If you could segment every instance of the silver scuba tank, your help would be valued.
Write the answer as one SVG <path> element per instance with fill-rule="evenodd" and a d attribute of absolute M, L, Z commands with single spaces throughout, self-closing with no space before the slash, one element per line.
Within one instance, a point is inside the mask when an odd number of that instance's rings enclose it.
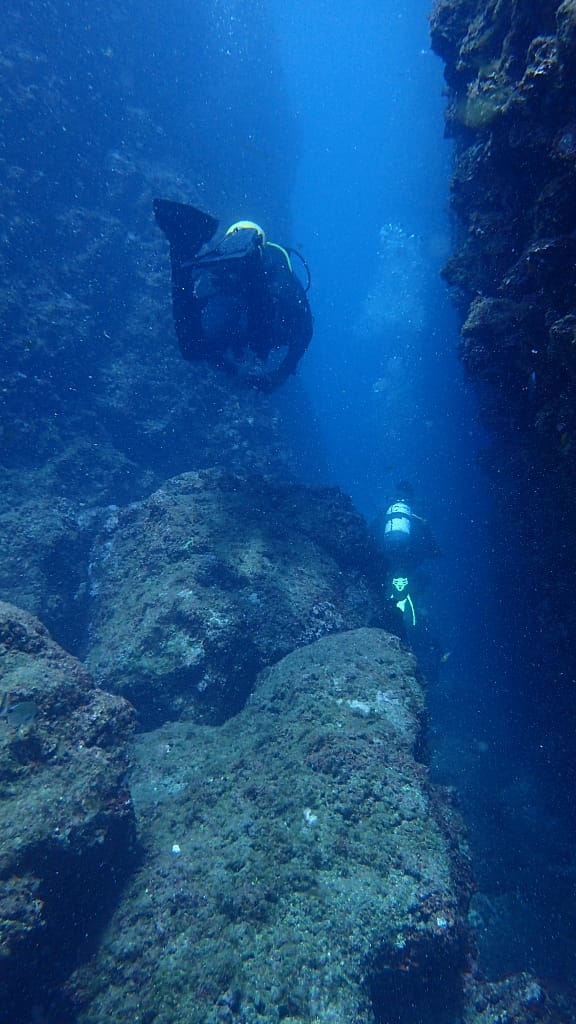
<path fill-rule="evenodd" d="M 384 530 L 384 542 L 386 547 L 398 549 L 407 547 L 410 541 L 411 529 L 411 518 L 412 514 L 410 506 L 404 501 L 397 501 L 390 505 L 386 511 Z"/>

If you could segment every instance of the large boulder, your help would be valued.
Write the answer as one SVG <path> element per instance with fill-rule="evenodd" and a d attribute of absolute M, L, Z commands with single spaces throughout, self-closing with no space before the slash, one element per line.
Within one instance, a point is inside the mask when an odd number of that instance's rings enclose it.
<path fill-rule="evenodd" d="M 278 484 L 261 477 L 242 477 L 215 470 L 185 474 L 172 480 L 146 500 L 110 515 L 92 551 L 89 667 L 102 687 L 126 695 L 137 707 L 146 728 L 172 717 L 188 716 L 220 721 L 243 705 L 259 670 L 296 648 L 331 632 L 386 622 L 376 553 L 363 520 L 339 491 Z"/>
<path fill-rule="evenodd" d="M 79 1024 L 129 1020 L 195 1024 L 277 1024 L 371 1024 L 375 1021 L 455 1020 L 466 943 L 462 923 L 469 885 L 467 851 L 457 816 L 428 778 L 423 731 L 424 697 L 413 659 L 393 636 L 378 629 L 362 629 L 324 638 L 293 653 L 262 674 L 244 710 L 216 728 L 189 722 L 170 723 L 138 739 L 131 783 L 145 854 L 95 958 L 68 981 L 67 993 Z"/>
<path fill-rule="evenodd" d="M 14 1024 L 31 1019 L 31 1006 L 43 1004 L 76 960 L 77 950 L 91 938 L 118 894 L 119 884 L 134 863 L 135 834 L 133 806 L 125 782 L 127 763 L 125 745 L 133 730 L 134 711 L 125 699 L 99 691 L 82 665 L 56 645 L 37 619 L 11 605 L 0 602 L 0 836 L 0 1020 Z"/>

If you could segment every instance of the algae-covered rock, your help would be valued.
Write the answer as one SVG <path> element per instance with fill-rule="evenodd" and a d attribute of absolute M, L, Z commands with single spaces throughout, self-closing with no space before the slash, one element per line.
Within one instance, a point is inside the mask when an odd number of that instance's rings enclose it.
<path fill-rule="evenodd" d="M 0 928 L 0 1020 L 27 1020 L 37 992 L 43 1000 L 75 961 L 77 947 L 92 934 L 102 911 L 114 900 L 120 882 L 133 862 L 135 833 L 132 803 L 124 782 L 127 763 L 125 745 L 133 730 L 134 711 L 124 699 L 99 691 L 82 665 L 56 645 L 38 620 L 12 605 L 0 603 Z"/>
<path fill-rule="evenodd" d="M 453 1011 L 464 953 L 461 914 L 466 899 L 468 863 L 459 825 L 428 780 L 423 741 L 424 696 L 412 656 L 403 651 L 397 638 L 381 630 L 363 629 L 325 638 L 293 653 L 262 674 L 244 710 L 219 727 L 174 722 L 139 738 L 131 783 L 146 859 L 131 883 L 95 960 L 71 979 L 67 990 L 83 1024 L 112 1020 L 153 1020 L 155 1024 L 236 1022 L 244 1024 L 312 1024 L 367 1024 L 405 1006 Z"/>
<path fill-rule="evenodd" d="M 376 561 L 366 525 L 340 491 L 277 484 L 259 477 L 246 478 L 213 470 L 187 474 L 173 479 L 147 500 L 119 511 L 110 519 L 93 549 L 91 571 L 91 646 L 87 662 L 100 684 L 133 700 L 146 727 L 183 714 L 219 720 L 238 709 L 247 697 L 258 671 L 300 645 L 337 630 L 383 622 L 381 582 L 367 583 Z"/>

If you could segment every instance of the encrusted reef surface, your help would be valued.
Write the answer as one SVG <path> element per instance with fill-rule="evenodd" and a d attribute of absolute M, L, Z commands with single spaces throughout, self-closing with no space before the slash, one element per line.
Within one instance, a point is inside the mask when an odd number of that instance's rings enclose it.
<path fill-rule="evenodd" d="M 466 942 L 462 919 L 469 890 L 469 860 L 458 817 L 440 792 L 430 785 L 423 757 L 424 692 L 415 674 L 415 661 L 392 635 L 378 629 L 363 629 L 326 637 L 291 654 L 261 674 L 249 702 L 237 716 L 216 727 L 187 722 L 171 723 L 138 739 L 131 784 L 145 857 L 109 927 L 97 956 L 70 979 L 66 992 L 80 1024 L 110 1020 L 201 1022 L 366 1024 L 375 1021 L 453 1020 L 459 997 Z"/>
<path fill-rule="evenodd" d="M 102 916 L 118 898 L 120 884 L 135 864 L 135 821 L 131 798 L 124 781 L 127 765 L 126 743 L 132 736 L 135 717 L 133 708 L 123 698 L 99 691 L 82 665 L 56 645 L 38 620 L 10 604 L 0 603 L 0 691 L 3 708 L 0 723 L 0 1021 L 29 1021 L 33 1006 L 41 1005 L 74 966 L 78 952 L 94 934 Z"/>
<path fill-rule="evenodd" d="M 462 1018 L 462 1024 L 548 1024 L 573 1024 L 575 1019 L 574 1010 L 560 997 L 547 991 L 533 976 L 527 973 L 522 973 L 494 982 L 483 982 L 471 975 L 466 979 L 464 1012 Z"/>
<path fill-rule="evenodd" d="M 377 574 L 377 558 L 366 525 L 347 498 L 336 490 L 275 483 L 260 477 L 244 477 L 213 470 L 185 474 L 169 481 L 147 500 L 111 512 L 93 547 L 91 554 L 88 664 L 101 686 L 127 696 L 138 708 L 141 723 L 147 727 L 184 715 L 219 721 L 243 705 L 259 670 L 296 648 L 326 634 L 362 625 L 387 624 L 380 578 Z"/>
<path fill-rule="evenodd" d="M 452 204 L 457 217 L 456 246 L 444 272 L 463 315 L 461 356 L 472 378 L 478 383 L 482 412 L 496 442 L 488 460 L 498 504 L 502 573 L 499 590 L 509 614 L 514 605 L 509 634 L 522 638 L 515 655 L 519 664 L 524 657 L 525 695 L 533 687 L 540 740 L 546 727 L 557 731 L 561 718 L 571 730 L 567 751 L 574 745 L 572 645 L 576 627 L 576 601 L 572 582 L 576 544 L 576 7 L 574 0 L 526 0 L 520 4 L 510 0 L 437 0 L 430 19 L 433 49 L 445 60 L 448 88 L 447 131 L 456 141 L 456 165 L 452 183 Z M 508 587 L 512 578 L 524 597 L 521 603 Z M 538 705 L 541 690 L 547 690 L 546 708 Z M 573 758 L 569 752 L 563 770 L 572 772 Z"/>
<path fill-rule="evenodd" d="M 449 93 L 446 127 L 457 141 L 457 164 L 452 183 L 452 201 L 462 230 L 454 254 L 444 271 L 465 312 L 462 353 L 470 372 L 491 387 L 483 399 L 487 417 L 500 430 L 523 427 L 521 443 L 533 451 L 567 459 L 576 441 L 575 375 L 576 249 L 576 5 L 573 0 L 528 2 L 482 3 L 469 0 L 438 0 L 432 15 L 432 45 L 445 61 Z"/>

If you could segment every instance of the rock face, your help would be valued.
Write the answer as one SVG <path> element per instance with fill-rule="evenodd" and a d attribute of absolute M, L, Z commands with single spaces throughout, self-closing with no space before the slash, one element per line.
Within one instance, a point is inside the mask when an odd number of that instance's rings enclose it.
<path fill-rule="evenodd" d="M 365 525 L 348 500 L 337 491 L 275 484 L 260 477 L 244 478 L 212 470 L 175 477 L 147 500 L 114 513 L 92 550 L 89 666 L 101 686 L 128 697 L 137 707 L 144 727 L 183 715 L 219 721 L 243 705 L 258 671 L 296 647 L 338 630 L 386 622 L 376 556 Z"/>
<path fill-rule="evenodd" d="M 71 979 L 67 992 L 82 1024 L 105 1020 L 154 1020 L 156 1024 L 234 1022 L 269 1024 L 282 1020 L 342 1024 L 421 1019 L 402 1014 L 437 1010 L 436 1021 L 450 1020 L 459 989 L 464 947 L 461 914 L 469 889 L 466 848 L 454 815 L 429 782 L 422 758 L 424 694 L 413 661 L 392 635 L 376 629 L 362 629 L 322 639 L 291 654 L 261 675 L 245 709 L 217 728 L 176 722 L 138 740 L 132 787 L 146 860 L 131 883 L 96 958 Z"/>
<path fill-rule="evenodd" d="M 3 189 L 0 312 L 4 339 L 0 407 L 0 483 L 17 504 L 23 480 L 32 496 L 58 494 L 100 504 L 139 498 L 167 475 L 224 461 L 230 469 L 262 468 L 275 440 L 278 464 L 287 464 L 277 406 L 201 367 L 184 365 L 178 353 L 172 323 L 168 247 L 153 219 L 152 200 L 156 194 L 199 204 L 229 224 L 252 203 L 272 237 L 285 242 L 290 183 L 296 167 L 293 120 L 288 108 L 265 7 L 237 9 L 233 20 L 243 45 L 229 57 L 228 76 L 220 74 L 226 22 L 211 2 L 176 0 L 168 18 L 151 7 L 144 16 L 138 0 L 126 0 L 120 15 L 116 5 L 104 5 L 93 19 L 93 5 L 85 0 L 65 9 L 24 0 L 24 7 L 7 7 L 0 22 L 0 48 L 2 52 L 0 163 Z M 242 161 L 228 159 L 251 133 L 255 155 L 245 145 Z M 187 80 L 186 115 L 181 109 L 181 81 Z M 213 131 L 213 125 L 226 123 L 226 131 Z"/>
<path fill-rule="evenodd" d="M 232 19 L 238 49 L 229 49 L 227 20 L 210 0 L 175 0 L 169 15 L 135 1 L 101 6 L 97 19 L 88 0 L 66 7 L 27 1 L 6 7 L 0 20 L 0 174 L 2 185 L 2 245 L 0 249 L 0 319 L 3 339 L 0 396 L 0 595 L 44 620 L 55 638 L 73 653 L 82 653 L 84 550 L 90 539 L 84 519 L 112 503 L 125 504 L 150 494 L 167 476 L 216 465 L 235 472 L 295 477 L 305 459 L 294 436 L 293 416 L 309 441 L 315 433 L 314 418 L 296 378 L 272 396 L 256 393 L 203 363 L 186 363 L 179 354 L 173 325 L 169 247 L 153 217 L 152 200 L 158 195 L 196 204 L 219 217 L 224 228 L 253 206 L 271 238 L 289 244 L 290 187 L 296 167 L 295 121 L 288 107 L 266 3 L 237 6 Z M 321 459 L 313 442 L 305 456 L 316 470 Z M 187 81 L 186 114 L 181 106 L 181 81 Z M 228 75 L 221 74 L 221 53 L 227 52 Z M 230 161 L 232 150 L 243 157 Z"/>
<path fill-rule="evenodd" d="M 576 295 L 574 264 L 576 219 L 576 164 L 575 83 L 576 39 L 569 26 L 575 21 L 573 3 L 489 4 L 440 0 L 432 14 L 432 44 L 446 62 L 446 75 L 450 88 L 446 128 L 457 139 L 458 161 L 452 184 L 452 201 L 463 229 L 460 243 L 445 270 L 446 278 L 455 289 L 465 315 L 462 352 L 466 367 L 505 399 L 506 409 L 489 391 L 483 403 L 487 419 L 499 430 L 523 428 L 522 444 L 534 452 L 545 448 L 550 456 L 565 458 L 576 442 L 574 411 L 574 362 L 571 347 Z"/>
<path fill-rule="evenodd" d="M 495 1021 L 512 1021 L 516 1024 L 573 1024 L 575 1019 L 573 1009 L 565 1001 L 550 993 L 530 974 L 524 973 L 494 982 L 483 982 L 471 975 L 465 980 L 466 997 L 462 1024 L 491 1024 Z"/>
<path fill-rule="evenodd" d="M 541 741 L 543 728 L 555 733 L 559 721 L 572 722 L 573 688 L 562 681 L 572 679 L 572 639 L 576 630 L 576 602 L 572 585 L 576 544 L 576 99 L 576 4 L 571 0 L 486 3 L 475 0 L 437 0 L 431 18 L 432 45 L 445 62 L 448 88 L 447 132 L 456 139 L 456 167 L 452 182 L 452 203 L 459 222 L 458 243 L 444 271 L 463 316 L 461 356 L 472 378 L 478 382 L 482 413 L 495 439 L 494 448 L 487 462 L 496 496 L 502 545 L 497 554 L 502 572 L 495 589 L 503 595 L 503 607 L 512 607 L 519 586 L 524 598 L 509 629 L 510 636 L 538 636 L 537 648 L 522 642 L 509 658 L 520 666 L 529 645 L 530 651 L 518 673 L 526 679 L 525 696 L 533 702 Z M 573 727 L 568 741 L 553 742 L 569 752 L 561 772 L 573 774 Z M 548 694 L 544 709 L 539 695 Z"/>
<path fill-rule="evenodd" d="M 124 699 L 99 691 L 84 668 L 53 642 L 45 628 L 34 618 L 11 605 L 0 603 L 0 684 L 3 716 L 0 725 L 0 1020 L 30 1020 L 30 1008 L 45 997 L 74 965 L 78 948 L 93 935 L 103 911 L 110 908 L 118 894 L 119 883 L 134 865 L 135 827 L 131 798 L 123 782 L 127 766 L 125 745 L 133 730 L 134 711 Z"/>
<path fill-rule="evenodd" d="M 0 592 L 6 600 L 38 616 L 60 643 L 68 650 L 79 650 L 84 627 L 85 599 L 88 553 L 98 520 L 98 515 L 89 513 L 76 503 L 63 499 L 38 499 L 34 501 L 24 501 L 17 507 L 3 507 L 0 513 Z"/>

